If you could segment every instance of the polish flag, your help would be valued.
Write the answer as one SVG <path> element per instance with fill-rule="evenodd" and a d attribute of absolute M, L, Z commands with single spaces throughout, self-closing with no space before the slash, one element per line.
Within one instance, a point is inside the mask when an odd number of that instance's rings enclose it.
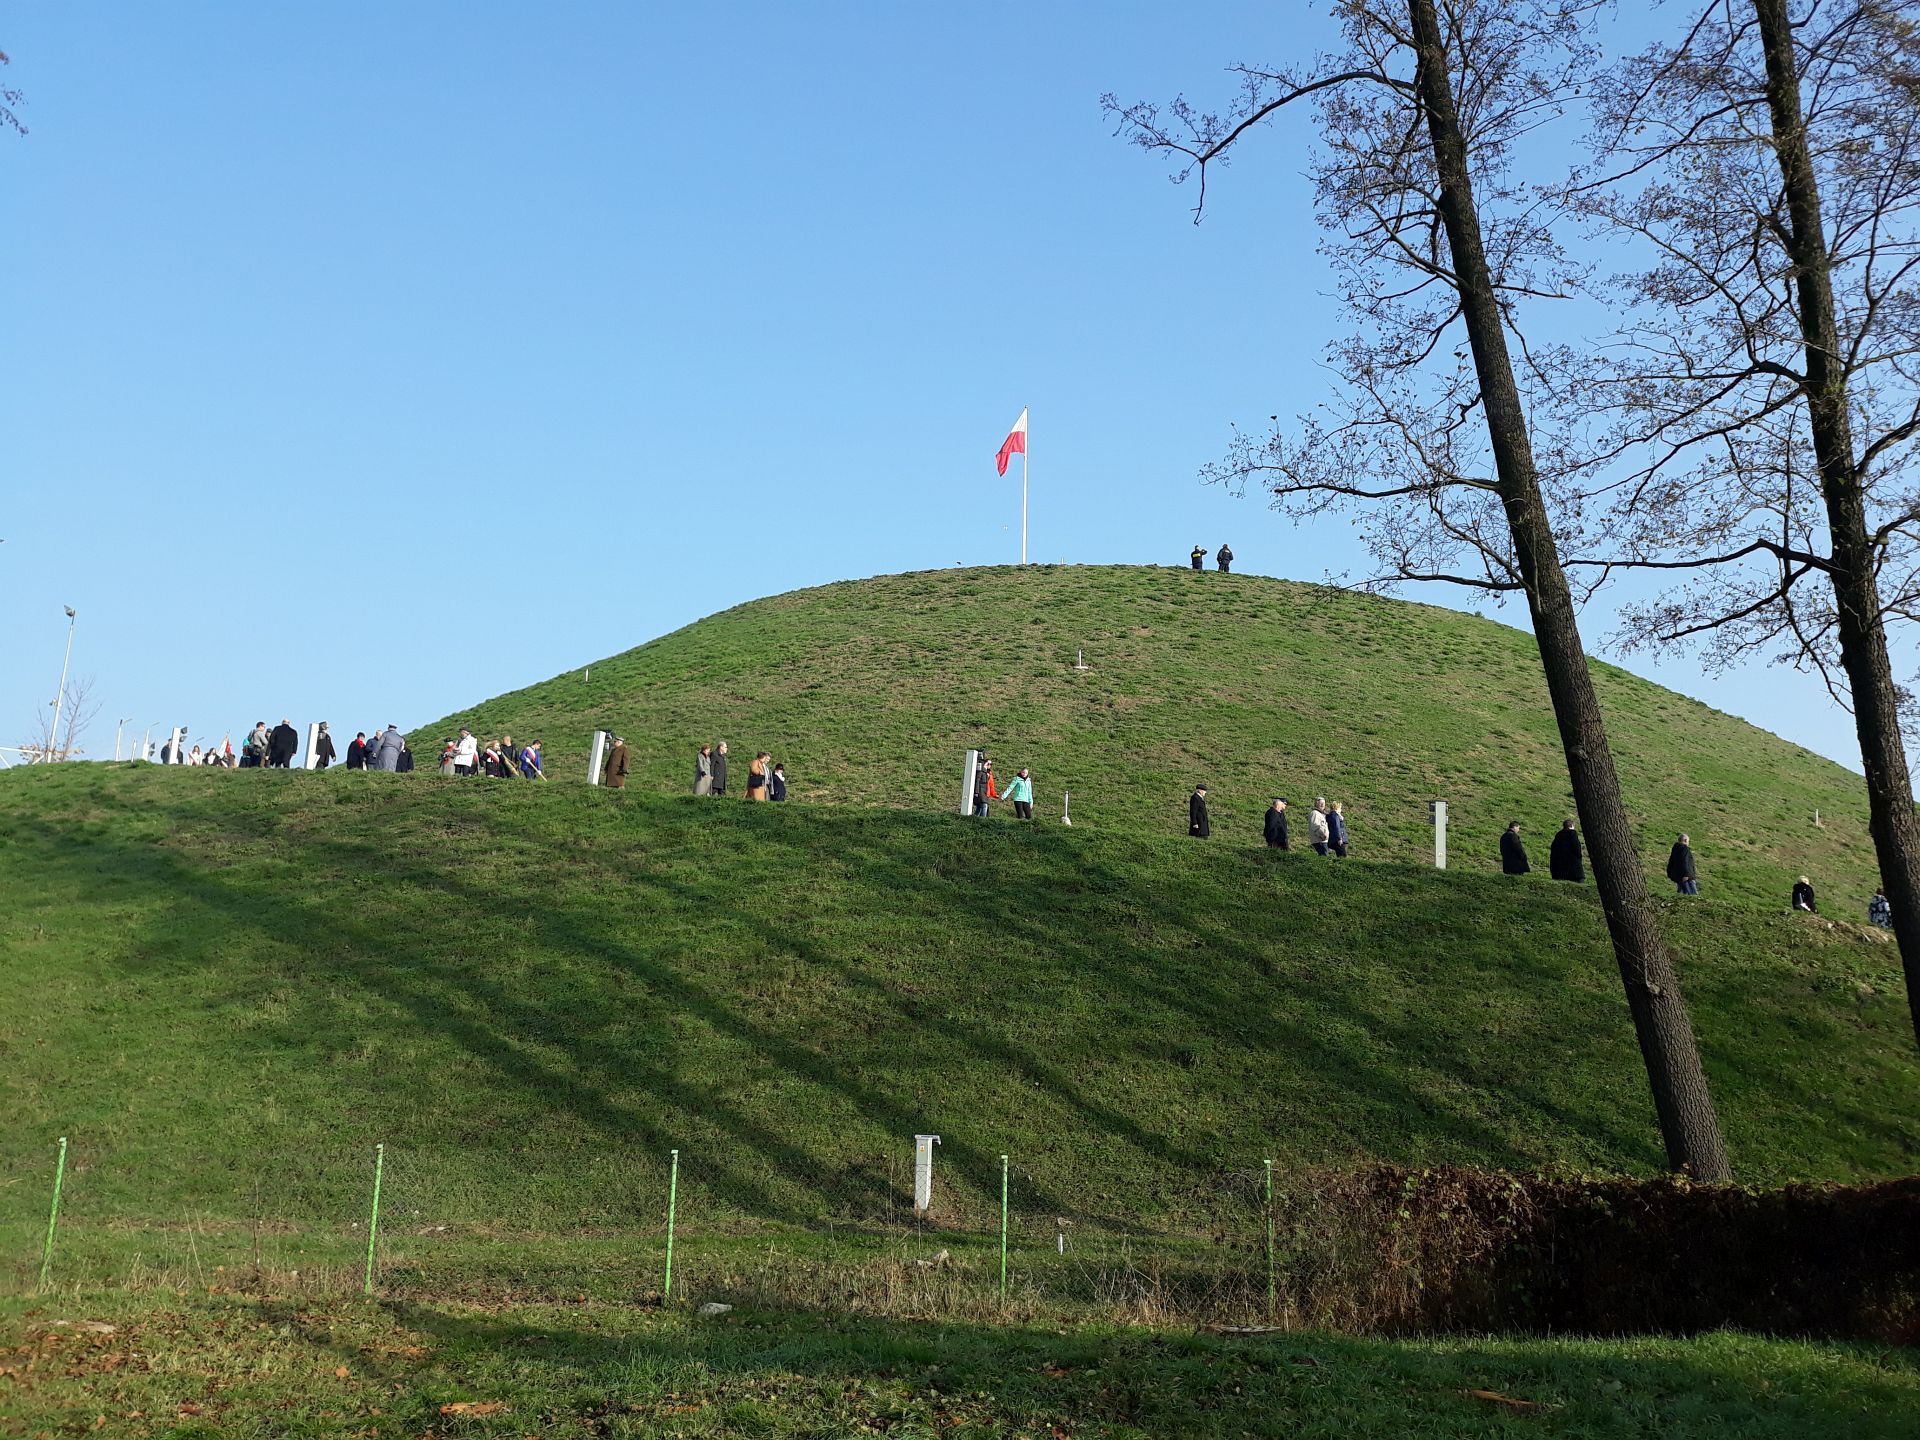
<path fill-rule="evenodd" d="M 1010 458 L 1014 453 L 1025 454 L 1027 446 L 1028 412 L 1024 407 L 1020 416 L 999 450 L 996 461 L 998 473 L 1002 476 L 1006 474 Z"/>

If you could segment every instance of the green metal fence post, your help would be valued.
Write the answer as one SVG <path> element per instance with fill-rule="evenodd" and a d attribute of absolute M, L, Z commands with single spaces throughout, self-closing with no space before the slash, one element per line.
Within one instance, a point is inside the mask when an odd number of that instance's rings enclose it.
<path fill-rule="evenodd" d="M 1008 1172 L 1009 1156 L 1001 1154 L 1002 1172 L 999 1299 L 1003 1308 L 1006 1302 L 1007 1286 L 1008 1222 Z"/>
<path fill-rule="evenodd" d="M 372 1296 L 378 1223 L 384 1164 L 384 1141 L 376 1145 L 376 1166 L 372 1194 L 363 1295 Z"/>
<path fill-rule="evenodd" d="M 671 1300 L 674 1241 L 677 1211 L 677 1178 L 680 1152 L 675 1148 L 671 1153 L 668 1225 L 662 1303 L 666 1303 Z"/>
<path fill-rule="evenodd" d="M 1267 1268 L 1267 1320 L 1272 1321 L 1276 1305 L 1275 1244 L 1275 1227 L 1273 1205 L 1273 1163 L 1271 1159 L 1264 1161 L 1265 1179 L 1266 1260 Z"/>
<path fill-rule="evenodd" d="M 63 1136 L 58 1141 L 58 1154 L 49 1220 L 43 1250 L 43 1258 L 39 1280 L 39 1288 L 44 1290 L 48 1282 L 53 1251 L 68 1148 L 68 1138 Z"/>

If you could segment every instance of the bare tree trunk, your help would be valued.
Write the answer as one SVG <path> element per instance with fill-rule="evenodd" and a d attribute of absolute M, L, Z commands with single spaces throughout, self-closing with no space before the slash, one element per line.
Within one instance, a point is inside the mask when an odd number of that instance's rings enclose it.
<path fill-rule="evenodd" d="M 1450 87 L 1447 59 L 1433 0 L 1409 0 L 1410 19 L 1419 58 L 1415 76 L 1442 187 L 1440 205 L 1496 464 L 1499 487 L 1527 594 L 1534 631 L 1569 768 L 1570 780 L 1671 1166 L 1710 1180 L 1730 1179 L 1730 1167 L 1685 1003 L 1655 916 L 1617 780 L 1573 605 L 1544 502 L 1470 183 L 1466 147 Z"/>
<path fill-rule="evenodd" d="M 1848 677 L 1870 806 L 1870 828 L 1899 943 L 1912 1023 L 1920 1040 L 1920 838 L 1875 575 L 1874 546 L 1868 535 L 1860 472 L 1856 462 L 1821 203 L 1802 110 L 1791 20 L 1785 0 L 1754 0 L 1768 78 L 1767 101 L 1791 224 L 1784 241 L 1796 272 L 1809 416 L 1831 543 L 1831 571 L 1842 665 Z"/>

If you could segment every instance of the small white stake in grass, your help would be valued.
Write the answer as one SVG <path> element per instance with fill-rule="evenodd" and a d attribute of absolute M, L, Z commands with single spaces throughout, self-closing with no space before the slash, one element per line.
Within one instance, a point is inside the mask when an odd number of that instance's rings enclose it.
<path fill-rule="evenodd" d="M 1070 827 L 1072 823 L 1070 817 L 1069 811 L 1070 803 L 1070 792 L 1063 792 L 1063 813 L 1061 821 L 1062 824 Z"/>
<path fill-rule="evenodd" d="M 933 1134 L 916 1134 L 915 1139 L 915 1218 L 926 1219 L 930 1211 L 932 1182 L 933 1146 L 940 1143 L 940 1136 Z"/>

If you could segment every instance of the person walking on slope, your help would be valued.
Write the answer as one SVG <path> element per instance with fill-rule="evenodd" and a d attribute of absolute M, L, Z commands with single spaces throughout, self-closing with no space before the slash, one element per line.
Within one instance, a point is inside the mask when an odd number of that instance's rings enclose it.
<path fill-rule="evenodd" d="M 315 768 L 323 770 L 330 766 L 337 754 L 329 729 L 328 722 L 320 722 L 314 755 L 315 761 Z"/>
<path fill-rule="evenodd" d="M 1265 843 L 1268 847 L 1283 850 L 1290 849 L 1287 809 L 1287 803 L 1284 798 L 1275 798 L 1265 815 L 1263 823 Z"/>
<path fill-rule="evenodd" d="M 1818 913 L 1814 890 L 1807 875 L 1801 875 L 1791 890 L 1791 908 L 1796 911 L 1802 911 L 1808 913 Z"/>
<path fill-rule="evenodd" d="M 500 742 L 489 742 L 480 753 L 478 764 L 481 775 L 493 778 L 499 778 L 505 775 L 507 768 L 504 761 Z"/>
<path fill-rule="evenodd" d="M 1032 817 L 1033 786 L 1028 767 L 1023 767 L 1018 770 L 1014 779 L 1010 782 L 1006 797 L 1014 808 L 1016 818 L 1030 821 Z"/>
<path fill-rule="evenodd" d="M 1314 804 L 1309 813 L 1309 843 L 1314 852 L 1323 857 L 1329 854 L 1331 830 L 1328 822 L 1327 803 L 1323 797 L 1316 797 Z"/>
<path fill-rule="evenodd" d="M 712 794 L 713 774 L 713 758 L 711 745 L 701 745 L 697 753 L 693 792 L 698 797 Z"/>
<path fill-rule="evenodd" d="M 1520 834 L 1521 828 L 1520 822 L 1512 821 L 1500 838 L 1500 851 L 1503 873 L 1510 875 L 1524 875 L 1530 873 L 1530 863 Z"/>
<path fill-rule="evenodd" d="M 1229 573 L 1233 559 L 1233 553 L 1228 545 L 1223 543 L 1215 552 L 1215 556 L 1217 568 L 1220 573 Z"/>
<path fill-rule="evenodd" d="M 405 746 L 405 738 L 392 723 L 380 735 L 376 746 L 374 763 L 380 771 L 392 773 L 399 771 L 401 754 Z"/>
<path fill-rule="evenodd" d="M 1877 889 L 1869 903 L 1868 912 L 1869 923 L 1879 928 L 1892 929 L 1892 915 L 1890 903 L 1882 887 Z"/>
<path fill-rule="evenodd" d="M 269 737 L 268 764 L 274 768 L 290 768 L 291 761 L 299 748 L 299 736 L 286 717 L 273 729 Z"/>
<path fill-rule="evenodd" d="M 728 744 L 723 740 L 716 745 L 712 758 L 712 782 L 711 793 L 715 796 L 724 796 L 726 792 L 728 773 Z"/>
<path fill-rule="evenodd" d="M 974 818 L 989 818 L 989 802 L 999 797 L 992 772 L 992 762 L 982 756 L 975 770 L 974 780 L 973 813 Z"/>
<path fill-rule="evenodd" d="M 628 750 L 623 738 L 616 735 L 612 737 L 612 748 L 606 756 L 603 783 L 610 788 L 624 788 L 628 770 Z"/>
<path fill-rule="evenodd" d="M 783 802 L 787 799 L 788 791 L 787 779 L 783 762 L 774 764 L 769 780 L 770 801 Z"/>
<path fill-rule="evenodd" d="M 747 799 L 752 802 L 764 801 L 766 797 L 767 763 L 771 756 L 766 752 L 757 752 L 750 763 L 747 784 Z"/>
<path fill-rule="evenodd" d="M 540 742 L 536 740 L 531 742 L 520 751 L 518 758 L 520 774 L 523 778 L 545 780 L 540 751 Z"/>
<path fill-rule="evenodd" d="M 1328 829 L 1328 844 L 1332 854 L 1340 858 L 1346 858 L 1348 853 L 1348 831 L 1343 809 L 1343 802 L 1330 802 L 1327 813 L 1326 821 Z"/>
<path fill-rule="evenodd" d="M 477 740 L 468 728 L 462 726 L 455 744 L 453 759 L 454 775 L 466 777 L 474 775 L 477 766 L 479 745 Z"/>
<path fill-rule="evenodd" d="M 1190 553 L 1190 562 L 1192 570 L 1197 572 L 1202 570 L 1207 554 L 1205 548 L 1197 544 Z"/>
<path fill-rule="evenodd" d="M 443 747 L 438 768 L 440 775 L 451 777 L 455 774 L 455 765 L 456 743 L 452 738 L 443 739 Z"/>
<path fill-rule="evenodd" d="M 357 732 L 354 740 L 349 744 L 346 757 L 346 769 L 366 771 L 369 763 L 369 748 L 365 732 Z"/>
<path fill-rule="evenodd" d="M 258 722 L 243 743 L 241 763 L 241 768 L 263 768 L 266 764 L 271 742 L 266 724 L 263 720 Z"/>
<path fill-rule="evenodd" d="M 1189 836 L 1193 838 L 1210 838 L 1210 824 L 1207 799 L 1208 790 L 1206 785 L 1202 784 L 1196 786 L 1190 797 L 1189 806 Z"/>
<path fill-rule="evenodd" d="M 1690 847 L 1690 836 L 1684 832 L 1679 834 L 1670 854 L 1666 872 L 1669 880 L 1676 884 L 1678 895 L 1698 895 L 1697 875 L 1694 855 Z"/>
<path fill-rule="evenodd" d="M 1584 882 L 1583 848 L 1573 819 L 1566 819 L 1561 830 L 1555 834 L 1550 844 L 1549 859 L 1549 877 L 1555 881 Z"/>

